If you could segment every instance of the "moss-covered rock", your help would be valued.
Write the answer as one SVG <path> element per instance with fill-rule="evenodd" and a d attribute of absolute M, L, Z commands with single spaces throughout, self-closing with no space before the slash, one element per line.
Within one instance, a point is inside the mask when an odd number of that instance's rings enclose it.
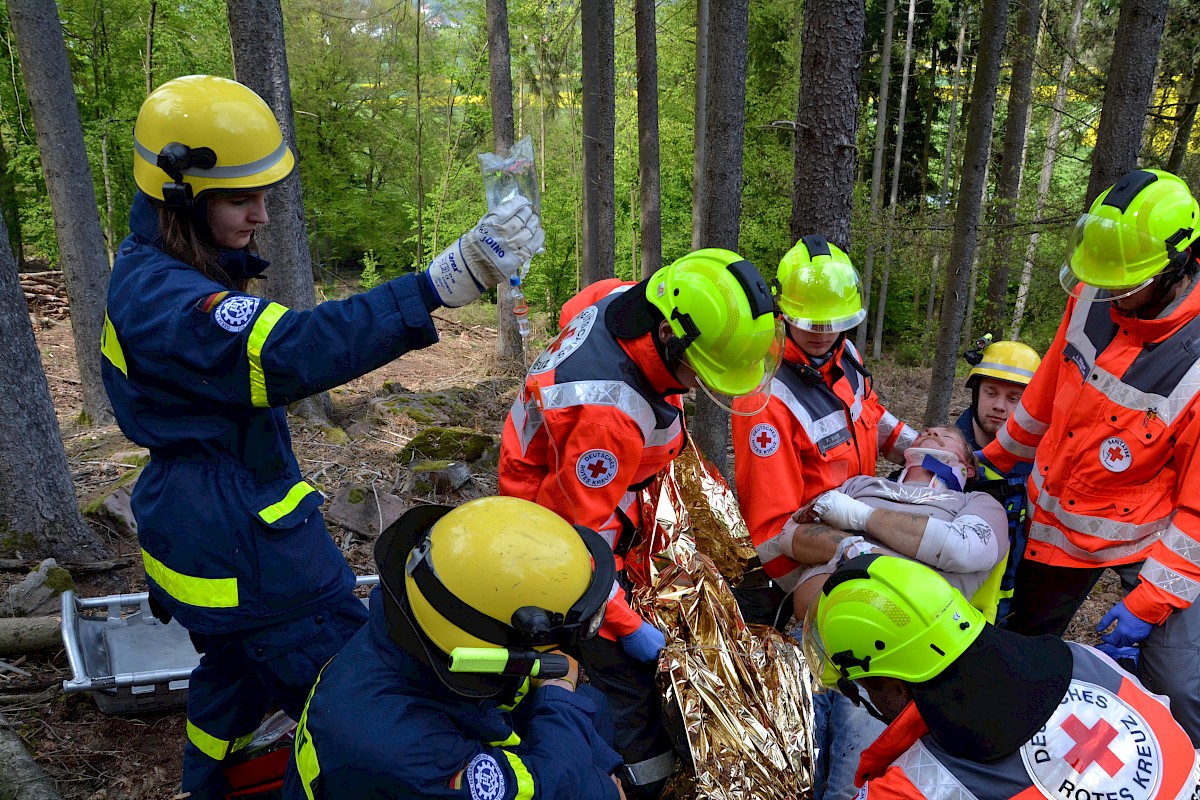
<path fill-rule="evenodd" d="M 339 427 L 330 426 L 332 427 L 323 428 L 324 436 L 327 442 L 337 445 L 343 445 L 349 442 L 350 438 L 346 431 Z"/>
<path fill-rule="evenodd" d="M 473 462 L 481 457 L 489 447 L 494 445 L 495 437 L 477 430 L 456 426 L 452 427 L 428 427 L 419 432 L 405 447 L 398 456 L 398 461 L 406 465 L 420 460 Z"/>
<path fill-rule="evenodd" d="M 75 589 L 75 583 L 69 571 L 61 567 L 55 566 L 48 569 L 46 574 L 45 585 L 49 588 L 60 594 L 64 591 Z"/>

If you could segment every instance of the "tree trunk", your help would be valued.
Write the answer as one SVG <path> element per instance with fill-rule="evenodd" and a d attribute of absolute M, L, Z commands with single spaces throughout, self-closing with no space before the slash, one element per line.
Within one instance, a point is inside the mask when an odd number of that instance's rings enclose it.
<path fill-rule="evenodd" d="M 1143 128 L 1157 74 L 1157 63 L 1169 0 L 1122 0 L 1120 16 L 1115 36 L 1112 59 L 1106 74 L 1108 78 L 1097 132 L 1085 205 L 1089 207 L 1094 199 L 1127 172 L 1137 168 Z"/>
<path fill-rule="evenodd" d="M 872 288 L 875 247 L 875 242 L 879 234 L 879 215 L 882 192 L 882 171 L 887 135 L 887 110 L 890 88 L 891 55 L 895 9 L 895 0 L 887 0 L 881 59 L 881 69 L 875 129 L 875 139 L 870 190 L 870 211 L 871 233 L 868 239 L 864 262 L 863 281 L 863 307 L 869 313 Z M 867 317 L 858 328 L 855 337 L 856 349 L 861 353 L 866 350 L 868 331 Z"/>
<path fill-rule="evenodd" d="M 149 95 L 154 90 L 154 77 L 153 54 L 154 32 L 156 18 L 157 0 L 151 0 L 147 23 L 144 68 L 146 94 Z"/>
<path fill-rule="evenodd" d="M 1041 219 L 1045 209 L 1056 160 L 1062 118 L 1065 108 L 1069 80 L 1074 66 L 1073 54 L 1077 45 L 1082 19 L 1082 11 L 1085 0 L 1075 0 L 1072 20 L 1064 49 L 1064 53 L 1046 136 L 1046 146 L 1040 174 L 1035 214 L 1035 219 Z M 1038 229 L 1034 228 L 1028 241 L 1012 321 L 1007 338 L 1014 341 L 1019 339 L 1031 281 L 1037 246 L 1040 234 Z"/>
<path fill-rule="evenodd" d="M 1166 168 L 1167 172 L 1178 173 L 1186 156 L 1196 115 L 1197 107 L 1200 103 L 1200 60 L 1193 67 L 1191 84 L 1187 99 L 1177 116 L 1177 124 Z"/>
<path fill-rule="evenodd" d="M 704 150 L 707 109 L 709 10 L 708 0 L 696 0 L 696 41 L 694 95 L 694 144 L 692 206 L 692 250 L 703 248 L 705 209 L 708 193 L 704 178 L 705 154 Z"/>
<path fill-rule="evenodd" d="M 1014 40 L 1008 49 L 1014 54 L 1012 67 L 1004 144 L 1001 159 L 997 169 L 997 187 L 994 218 L 995 234 L 993 244 L 984 331 L 998 333 L 1007 317 L 1006 302 L 1014 226 L 1022 181 L 1032 98 L 1032 76 L 1039 35 L 1041 15 L 1041 0 L 1024 0 L 1025 4 L 1018 19 Z"/>
<path fill-rule="evenodd" d="M 421 38 L 424 26 L 424 9 L 419 3 L 416 8 L 416 21 L 414 38 L 415 58 L 415 112 L 416 134 L 414 167 L 415 171 L 416 205 L 416 254 L 414 270 L 420 270 L 424 260 L 423 231 L 424 190 L 422 168 L 422 146 L 423 142 L 421 80 Z"/>
<path fill-rule="evenodd" d="M 55 232 L 70 306 L 72 329 L 80 375 L 84 417 L 93 422 L 112 422 L 112 410 L 100 378 L 100 342 L 110 269 L 104 255 L 105 248 L 81 122 L 57 8 L 54 0 L 8 0 L 8 8 L 34 122 L 42 165 L 54 219 Z"/>
<path fill-rule="evenodd" d="M 971 97 L 971 105 L 963 163 L 961 187 L 958 199 L 951 249 L 948 259 L 937 348 L 924 420 L 926 426 L 943 425 L 947 420 L 964 317 L 963 305 L 976 244 L 977 230 L 988 162 L 999 72 L 1008 12 L 1007 0 L 984 0 L 980 24 L 980 40 Z"/>
<path fill-rule="evenodd" d="M 722 53 L 722 57 L 709 61 L 705 128 L 703 183 L 708 195 L 701 221 L 700 234 L 703 246 L 737 250 L 740 225 L 740 208 L 744 139 L 749 0 L 729 0 L 710 6 L 708 53 Z M 730 441 L 729 414 L 701 393 L 696 398 L 696 413 L 691 428 L 695 441 L 702 452 L 727 479 L 732 478 L 728 454 Z"/>
<path fill-rule="evenodd" d="M 640 247 L 641 277 L 647 278 L 660 268 L 662 261 L 662 233 L 661 229 L 657 51 L 655 22 L 656 16 L 654 0 L 635 0 L 635 18 L 637 49 L 637 86 L 638 108 L 640 217 L 641 239 Z"/>
<path fill-rule="evenodd" d="M 265 100 L 279 122 L 284 138 L 292 149 L 298 165 L 301 159 L 297 145 L 280 0 L 227 0 L 226 6 L 235 77 Z M 316 305 L 313 263 L 309 246 L 299 167 L 290 176 L 267 193 L 266 205 L 270 221 L 254 237 L 262 254 L 274 266 L 266 272 L 266 295 L 286 307 L 297 310 L 308 310 Z M 327 393 L 320 393 L 292 405 L 292 412 L 325 424 L 333 407 Z"/>
<path fill-rule="evenodd" d="M 938 227 L 938 239 L 935 243 L 931 262 L 931 275 L 926 312 L 926 320 L 922 364 L 929 364 L 932 355 L 930 346 L 933 341 L 933 321 L 936 302 L 943 233 L 946 222 L 946 206 L 948 201 L 950 176 L 954 162 L 954 148 L 958 117 L 957 107 L 961 85 L 962 64 L 964 55 L 967 20 L 966 7 L 960 8 L 960 16 L 956 59 L 953 77 L 952 97 L 948 118 L 948 126 L 941 189 L 939 198 Z"/>
<path fill-rule="evenodd" d="M 910 69 L 916 0 L 909 0 L 909 5 L 897 124 L 897 134 L 894 153 L 889 201 L 887 238 L 885 245 L 884 271 L 881 277 L 879 293 L 877 303 L 872 352 L 872 357 L 877 359 L 881 356 L 883 322 L 885 313 L 895 228 L 896 207 L 898 203 L 898 191 L 902 159 L 908 88 Z"/>
<path fill-rule="evenodd" d="M 820 234 L 847 252 L 850 246 L 858 114 L 857 87 L 865 25 L 865 7 L 861 0 L 808 0 L 804 7 L 804 15 L 797 122 L 794 140 L 794 170 L 790 229 L 793 242 L 808 234 Z"/>
<path fill-rule="evenodd" d="M 103 234 L 106 246 L 106 254 L 110 270 L 113 264 L 117 245 L 114 218 L 114 202 L 111 175 L 111 166 L 108 149 L 109 137 L 109 121 L 106 120 L 101 139 L 101 170 L 104 189 L 105 211 L 104 229 Z"/>
<path fill-rule="evenodd" d="M 18 549 L 22 557 L 52 557 L 66 561 L 95 561 L 108 554 L 81 516 L 48 386 L 9 243 L 6 229 L 0 224 L 0 366 L 6 378 L 0 384 L 0 406 L 5 409 L 6 421 L 0 428 L 0 501 L 0 549 Z"/>
<path fill-rule="evenodd" d="M 583 267 L 582 282 L 585 286 L 614 275 L 615 255 L 615 198 L 614 175 L 615 139 L 615 57 L 614 7 L 613 0 L 590 0 L 582 5 L 582 29 L 583 49 L 582 72 L 583 100 Z"/>
<path fill-rule="evenodd" d="M 514 121 L 509 30 L 507 0 L 487 0 L 489 81 L 489 93 L 493 130 L 493 149 L 496 154 L 507 156 L 514 143 Z M 498 322 L 497 356 L 502 370 L 523 372 L 526 365 L 523 344 L 513 312 L 513 304 L 506 281 L 496 286 Z"/>
<path fill-rule="evenodd" d="M 8 230 L 13 231 L 10 239 L 11 253 L 19 270 L 24 261 L 21 234 L 19 208 L 15 182 L 9 167 L 9 158 L 3 140 L 0 136 L 0 219 Z"/>

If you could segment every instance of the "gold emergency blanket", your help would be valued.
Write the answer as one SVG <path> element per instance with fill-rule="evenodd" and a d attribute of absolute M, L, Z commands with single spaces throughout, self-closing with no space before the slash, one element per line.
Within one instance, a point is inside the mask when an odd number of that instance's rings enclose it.
<path fill-rule="evenodd" d="M 708 800 L 769 800 L 811 796 L 812 744 L 811 678 L 797 642 L 768 627 L 746 625 L 725 578 L 738 581 L 757 561 L 735 499 L 726 484 L 689 443 L 688 449 L 642 495 L 642 537 L 627 557 L 635 609 L 666 632 L 668 643 L 659 664 L 669 725 L 678 748 L 690 751 L 691 762 L 673 776 L 666 797 Z"/>

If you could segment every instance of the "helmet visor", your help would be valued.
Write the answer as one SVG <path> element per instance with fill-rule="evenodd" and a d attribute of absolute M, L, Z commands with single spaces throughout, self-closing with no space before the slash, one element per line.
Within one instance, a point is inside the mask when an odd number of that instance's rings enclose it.
<path fill-rule="evenodd" d="M 815 598 L 808 607 L 803 623 L 802 642 L 803 653 L 811 674 L 815 676 L 822 689 L 836 690 L 838 680 L 841 676 L 838 670 L 832 663 L 819 632 L 817 621 L 818 610 L 820 605 L 819 598 Z"/>
<path fill-rule="evenodd" d="M 1154 277 L 1166 267 L 1174 248 L 1148 231 L 1120 220 L 1097 214 L 1085 213 L 1077 220 L 1070 237 L 1066 257 L 1060 271 L 1060 284 L 1068 294 L 1085 302 L 1109 302 L 1127 297 L 1148 286 Z"/>
<path fill-rule="evenodd" d="M 689 354 L 685 352 L 684 359 L 697 374 L 700 386 L 713 402 L 731 413 L 743 416 L 752 416 L 765 408 L 770 398 L 771 383 L 782 361 L 786 339 L 786 329 L 782 319 L 776 318 L 770 334 L 771 338 L 768 349 L 763 356 L 750 363 L 726 371 L 721 375 L 723 390 L 710 384 L 703 376 L 704 372 L 691 363 Z M 740 385 L 748 387 L 746 391 L 733 394 L 727 388 Z"/>
<path fill-rule="evenodd" d="M 816 320 L 784 315 L 787 321 L 801 329 L 814 333 L 839 333 L 855 328 L 866 318 L 866 309 L 859 309 L 855 314 L 831 320 Z"/>

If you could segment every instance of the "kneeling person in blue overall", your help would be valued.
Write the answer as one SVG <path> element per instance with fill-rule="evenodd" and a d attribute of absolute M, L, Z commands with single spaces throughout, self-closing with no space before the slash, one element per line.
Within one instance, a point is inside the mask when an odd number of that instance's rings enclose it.
<path fill-rule="evenodd" d="M 552 648 L 573 646 L 597 633 L 616 571 L 611 549 L 599 535 L 531 502 L 506 496 L 473 500 L 457 508 L 425 506 L 412 509 L 380 536 L 375 552 L 382 585 L 371 594 L 370 621 L 322 671 L 301 718 L 284 788 L 285 800 L 355 800 L 366 797 L 501 800 L 536 798 L 612 800 L 625 797 L 613 773 L 623 762 L 612 746 L 613 727 L 602 693 L 578 682 L 578 664 Z"/>

